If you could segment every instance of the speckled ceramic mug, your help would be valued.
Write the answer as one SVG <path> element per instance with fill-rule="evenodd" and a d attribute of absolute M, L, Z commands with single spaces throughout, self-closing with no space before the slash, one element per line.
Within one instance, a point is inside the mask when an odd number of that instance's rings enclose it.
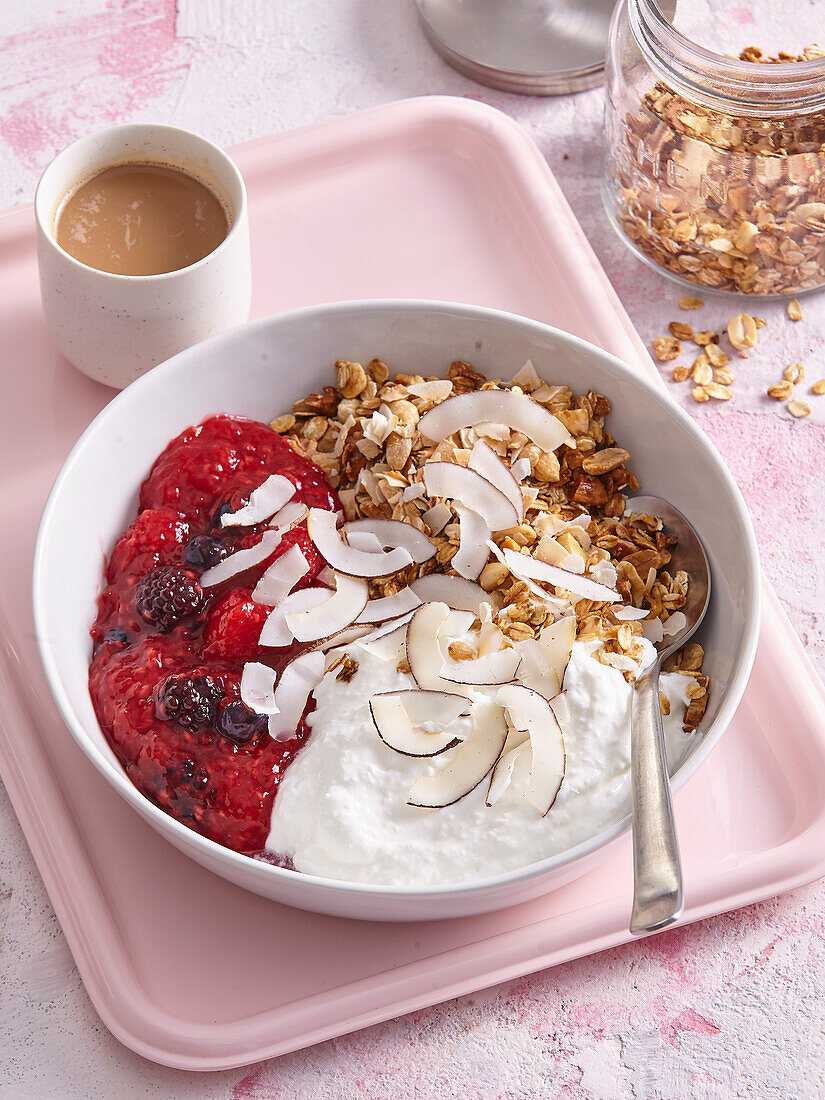
<path fill-rule="evenodd" d="M 120 389 L 160 362 L 202 340 L 246 321 L 251 299 L 250 253 L 246 190 L 240 173 L 231 159 L 212 143 L 189 131 L 163 125 L 135 124 L 114 127 L 80 139 L 60 153 L 43 172 L 34 198 L 41 293 L 47 323 L 64 356 L 86 375 Z M 225 204 L 230 220 L 229 232 L 219 246 L 196 263 L 167 273 L 143 276 L 114 274 L 90 267 L 65 252 L 56 242 L 55 227 L 63 200 L 85 179 L 106 167 L 135 162 L 163 163 L 187 172 L 206 183 Z"/>

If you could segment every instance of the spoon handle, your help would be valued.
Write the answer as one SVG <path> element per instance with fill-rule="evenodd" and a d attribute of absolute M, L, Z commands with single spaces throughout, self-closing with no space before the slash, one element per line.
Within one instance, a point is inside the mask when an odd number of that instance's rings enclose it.
<path fill-rule="evenodd" d="M 632 819 L 634 878 L 634 895 L 630 931 L 635 935 L 660 929 L 677 919 L 683 908 L 682 876 L 674 823 L 659 696 L 659 662 L 657 661 L 637 679 L 632 698 L 631 741 Z"/>

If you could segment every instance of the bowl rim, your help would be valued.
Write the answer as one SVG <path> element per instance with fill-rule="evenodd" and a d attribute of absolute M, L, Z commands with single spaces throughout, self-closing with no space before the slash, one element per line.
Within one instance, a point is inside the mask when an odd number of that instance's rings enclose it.
<path fill-rule="evenodd" d="M 728 685 L 727 696 L 700 743 L 671 779 L 674 793 L 692 777 L 721 738 L 741 700 L 750 675 L 759 636 L 761 613 L 761 575 L 755 534 L 741 491 L 716 448 L 684 409 L 646 375 L 588 341 L 550 325 L 507 311 L 441 300 L 399 298 L 347 300 L 306 306 L 250 321 L 183 350 L 131 383 L 102 408 L 77 440 L 56 477 L 43 510 L 36 538 L 32 579 L 32 597 L 36 642 L 49 687 L 65 724 L 88 759 L 126 801 L 162 834 L 171 833 L 175 847 L 199 849 L 212 866 L 215 860 L 233 868 L 243 879 L 252 876 L 282 881 L 286 890 L 299 885 L 312 892 L 414 901 L 461 898 L 525 884 L 596 852 L 630 830 L 630 814 L 576 845 L 544 859 L 484 878 L 463 882 L 407 887 L 355 882 L 299 872 L 239 853 L 190 829 L 151 802 L 130 780 L 111 749 L 111 760 L 95 746 L 68 698 L 45 625 L 43 576 L 50 532 L 64 487 L 89 440 L 131 400 L 133 393 L 160 384 L 168 376 L 184 370 L 207 349 L 211 351 L 232 345 L 239 337 L 283 324 L 295 324 L 314 317 L 361 312 L 386 313 L 447 313 L 467 321 L 492 321 L 515 326 L 528 335 L 551 337 L 579 350 L 615 378 L 642 387 L 677 420 L 710 459 L 727 491 L 728 500 L 744 533 L 747 552 L 744 563 L 744 637 L 736 659 L 737 669 Z"/>

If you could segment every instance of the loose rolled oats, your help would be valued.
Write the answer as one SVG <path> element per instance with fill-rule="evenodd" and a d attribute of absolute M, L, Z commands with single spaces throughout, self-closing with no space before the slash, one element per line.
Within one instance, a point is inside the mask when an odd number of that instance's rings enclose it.
<path fill-rule="evenodd" d="M 693 328 L 688 324 L 675 321 L 669 323 L 668 327 L 670 334 L 680 340 L 689 340 L 693 338 Z"/>
<path fill-rule="evenodd" d="M 696 361 L 693 368 L 692 375 L 694 382 L 700 386 L 704 386 L 711 382 L 713 378 L 713 370 L 706 356 L 700 356 Z"/>
<path fill-rule="evenodd" d="M 681 345 L 679 340 L 672 336 L 662 337 L 655 338 L 652 342 L 654 353 L 660 361 L 668 361 L 676 359 L 681 352 Z"/>
<path fill-rule="evenodd" d="M 803 365 L 798 363 L 794 363 L 786 366 L 783 372 L 783 378 L 794 385 L 805 378 L 805 369 Z"/>
<path fill-rule="evenodd" d="M 811 406 L 805 401 L 797 399 L 793 399 L 787 402 L 788 411 L 796 418 L 803 418 L 807 416 L 811 413 Z"/>
<path fill-rule="evenodd" d="M 714 400 L 726 401 L 731 399 L 733 395 L 731 391 L 727 386 L 714 382 L 710 382 L 705 387 L 705 391 L 710 398 Z"/>
<path fill-rule="evenodd" d="M 675 367 L 672 373 L 672 378 L 674 382 L 681 382 L 687 379 L 691 375 L 691 370 L 686 366 L 680 365 Z"/>
<path fill-rule="evenodd" d="M 709 395 L 705 387 L 697 384 L 692 391 L 692 396 L 695 402 L 704 403 L 709 401 Z"/>
<path fill-rule="evenodd" d="M 718 334 L 712 331 L 706 330 L 694 333 L 693 340 L 697 345 L 703 347 L 708 345 L 711 343 L 718 343 Z"/>
<path fill-rule="evenodd" d="M 704 303 L 701 299 L 688 295 L 684 295 L 679 298 L 678 304 L 684 311 L 701 309 L 704 305 Z"/>
<path fill-rule="evenodd" d="M 803 315 L 800 303 L 796 298 L 792 298 L 786 305 L 787 314 L 791 321 L 797 322 L 802 320 Z M 825 204 L 823 204 L 822 216 L 825 215 Z"/>
<path fill-rule="evenodd" d="M 772 384 L 767 390 L 767 395 L 772 398 L 778 401 L 784 401 L 791 397 L 793 393 L 793 384 L 788 381 L 783 381 Z"/>
<path fill-rule="evenodd" d="M 825 395 L 825 379 L 820 379 L 812 384 L 811 389 L 811 393 L 815 395 Z"/>
<path fill-rule="evenodd" d="M 731 385 L 735 380 L 735 376 L 733 371 L 727 368 L 720 368 L 713 371 L 713 378 L 714 382 L 724 385 Z"/>
<path fill-rule="evenodd" d="M 710 362 L 714 367 L 719 368 L 727 366 L 729 362 L 729 358 L 717 343 L 709 343 L 705 349 L 705 353 Z"/>
<path fill-rule="evenodd" d="M 749 314 L 741 313 L 730 318 L 727 327 L 728 337 L 732 346 L 741 351 L 747 349 L 753 348 L 756 343 L 757 331 L 754 319 Z"/>

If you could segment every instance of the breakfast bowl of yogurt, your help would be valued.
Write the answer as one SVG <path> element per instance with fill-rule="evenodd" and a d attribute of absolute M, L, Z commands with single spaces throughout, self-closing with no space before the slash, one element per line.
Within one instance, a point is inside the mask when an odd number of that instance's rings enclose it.
<path fill-rule="evenodd" d="M 34 600 L 39 646 L 50 685 L 71 733 L 104 777 L 150 824 L 187 855 L 236 884 L 276 900 L 323 913 L 378 920 L 433 919 L 489 911 L 538 896 L 586 872 L 629 827 L 630 706 L 635 678 L 655 657 L 655 643 L 680 630 L 691 577 L 678 567 L 678 545 L 657 517 L 633 513 L 626 504 L 638 489 L 670 500 L 695 523 L 715 577 L 713 600 L 701 633 L 670 660 L 660 683 L 665 735 L 674 788 L 693 775 L 724 731 L 747 683 L 759 626 L 758 567 L 753 535 L 741 496 L 713 447 L 686 416 L 650 383 L 604 352 L 556 329 L 497 311 L 442 303 L 378 301 L 316 307 L 258 321 L 184 351 L 130 386 L 98 416 L 67 459 L 44 512 L 35 561 Z"/>

